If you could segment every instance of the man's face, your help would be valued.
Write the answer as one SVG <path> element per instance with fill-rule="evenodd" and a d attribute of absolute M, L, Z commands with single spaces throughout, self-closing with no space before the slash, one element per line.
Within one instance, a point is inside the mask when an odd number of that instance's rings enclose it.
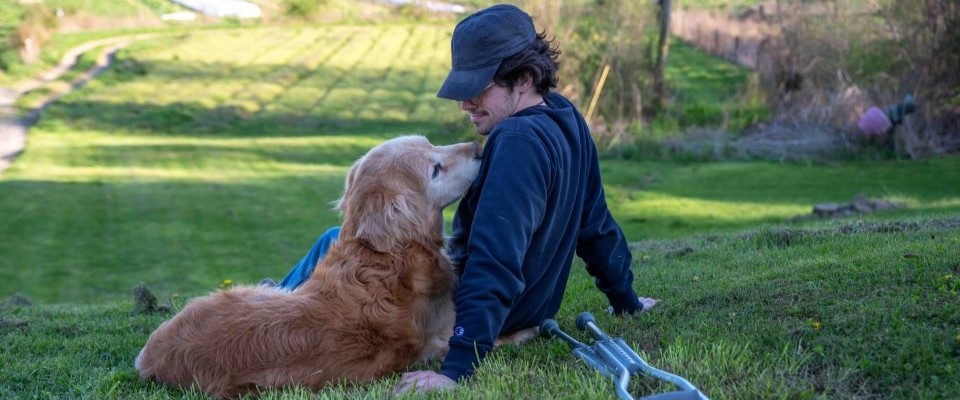
<path fill-rule="evenodd" d="M 487 135 L 495 126 L 506 118 L 514 114 L 517 108 L 519 100 L 518 94 L 510 88 L 504 87 L 492 83 L 475 98 L 460 103 L 460 108 L 467 112 L 471 121 L 474 125 L 477 133 L 481 135 Z"/>

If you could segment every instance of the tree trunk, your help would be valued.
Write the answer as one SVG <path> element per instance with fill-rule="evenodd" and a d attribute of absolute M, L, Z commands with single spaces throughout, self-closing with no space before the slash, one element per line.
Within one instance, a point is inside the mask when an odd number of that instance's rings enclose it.
<path fill-rule="evenodd" d="M 659 0 L 660 10 L 660 31 L 658 48 L 656 62 L 654 72 L 655 108 L 658 112 L 665 107 L 667 95 L 666 90 L 664 71 L 667 60 L 669 49 L 670 21 L 671 0 Z"/>

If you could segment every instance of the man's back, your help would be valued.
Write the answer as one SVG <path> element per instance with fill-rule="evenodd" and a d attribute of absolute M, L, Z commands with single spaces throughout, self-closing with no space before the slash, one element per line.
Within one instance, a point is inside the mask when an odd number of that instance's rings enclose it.
<path fill-rule="evenodd" d="M 543 319 L 554 316 L 559 308 L 573 256 L 576 251 L 586 260 L 600 287 L 618 291 L 623 285 L 631 295 L 630 255 L 620 229 L 609 215 L 603 196 L 595 147 L 582 118 L 570 102 L 558 94 L 551 94 L 545 99 L 547 104 L 521 110 L 497 125 L 491 133 L 484 150 L 484 160 L 480 175 L 458 207 L 450 249 L 452 259 L 464 265 L 457 297 L 457 329 L 451 343 L 451 356 L 460 351 L 474 353 L 474 342 L 478 348 L 490 346 L 497 335 L 535 326 Z"/>

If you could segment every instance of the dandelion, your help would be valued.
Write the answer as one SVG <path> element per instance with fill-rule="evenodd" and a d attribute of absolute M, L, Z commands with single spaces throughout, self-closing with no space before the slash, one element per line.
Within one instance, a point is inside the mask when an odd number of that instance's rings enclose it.
<path fill-rule="evenodd" d="M 808 322 L 811 327 L 815 330 L 817 330 L 821 329 L 822 325 L 821 322 L 811 319 L 809 319 Z"/>
<path fill-rule="evenodd" d="M 232 286 L 234 282 L 233 283 L 232 279 L 224 279 L 220 285 L 220 288 L 227 288 Z"/>

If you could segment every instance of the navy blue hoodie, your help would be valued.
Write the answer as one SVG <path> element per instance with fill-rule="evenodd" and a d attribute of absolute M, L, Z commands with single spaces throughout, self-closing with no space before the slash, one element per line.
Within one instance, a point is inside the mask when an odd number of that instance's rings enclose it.
<path fill-rule="evenodd" d="M 470 376 L 499 335 L 538 325 L 544 319 L 553 317 L 559 309 L 574 254 L 582 258 L 588 270 L 617 313 L 638 311 L 642 308 L 632 287 L 631 256 L 622 230 L 608 211 L 601 182 L 596 148 L 583 117 L 568 100 L 552 92 L 545 99 L 546 104 L 522 110 L 498 124 L 490 133 L 484 148 L 482 166 L 478 177 L 460 203 L 454 218 L 448 251 L 455 266 L 461 268 L 460 283 L 455 297 L 456 321 L 449 352 L 443 364 L 442 373 L 455 380 Z"/>

